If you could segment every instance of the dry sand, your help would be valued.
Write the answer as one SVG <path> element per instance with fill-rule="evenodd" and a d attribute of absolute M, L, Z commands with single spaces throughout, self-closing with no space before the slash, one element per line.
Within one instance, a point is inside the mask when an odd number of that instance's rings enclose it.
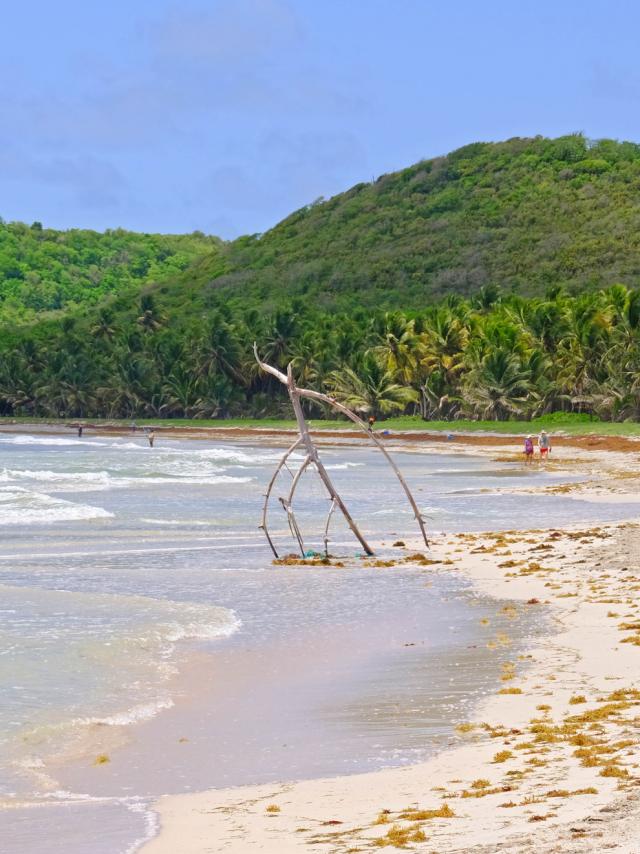
<path fill-rule="evenodd" d="M 423 852 L 574 852 L 595 851 L 640 853 L 640 524 L 622 523 L 591 528 L 476 535 L 445 535 L 432 544 L 433 571 L 466 573 L 480 592 L 501 599 L 514 622 L 526 609 L 548 607 L 555 629 L 504 670 L 502 692 L 482 704 L 459 736 L 459 744 L 420 765 L 346 777 L 219 790 L 163 798 L 157 803 L 161 833 L 143 848 L 144 854 L 182 854 L 315 851 L 328 853 L 405 848 Z M 588 460 L 590 483 L 568 487 L 584 497 L 631 498 L 637 462 L 618 450 Z M 488 649 L 508 646 L 511 639 L 485 625 Z M 417 542 L 407 542 L 407 554 L 419 547 Z"/>

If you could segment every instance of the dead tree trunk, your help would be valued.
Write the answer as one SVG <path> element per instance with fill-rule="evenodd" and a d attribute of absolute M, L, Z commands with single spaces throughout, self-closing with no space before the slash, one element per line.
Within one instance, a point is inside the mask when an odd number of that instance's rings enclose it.
<path fill-rule="evenodd" d="M 263 507 L 262 522 L 260 526 L 264 531 L 274 555 L 278 556 L 268 529 L 267 520 L 269 498 L 278 475 L 291 453 L 302 444 L 305 448 L 306 456 L 292 483 L 288 498 L 280 500 L 288 515 L 289 526 L 296 539 L 304 557 L 304 546 L 293 510 L 293 498 L 302 473 L 310 464 L 314 465 L 331 498 L 331 506 L 326 522 L 324 535 L 325 551 L 328 552 L 328 532 L 332 514 L 336 507 L 340 509 L 347 523 L 367 554 L 372 555 L 373 551 L 362 534 L 336 489 L 318 454 L 317 449 L 311 438 L 302 407 L 300 398 L 304 397 L 324 403 L 336 409 L 362 428 L 388 461 L 400 482 L 413 510 L 425 543 L 428 547 L 428 541 L 423 520 L 416 503 L 400 471 L 380 441 L 357 415 L 334 399 L 319 392 L 297 387 L 293 378 L 292 365 L 288 366 L 286 375 L 277 369 L 261 361 L 259 357 L 256 344 L 254 344 L 255 357 L 262 370 L 278 379 L 287 388 L 298 426 L 299 436 L 282 458 L 268 486 Z"/>

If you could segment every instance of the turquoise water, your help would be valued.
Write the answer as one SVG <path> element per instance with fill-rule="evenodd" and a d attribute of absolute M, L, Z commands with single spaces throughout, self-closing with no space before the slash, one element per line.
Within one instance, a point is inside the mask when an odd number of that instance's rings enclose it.
<path fill-rule="evenodd" d="M 479 642 L 478 607 L 495 618 L 499 606 L 478 600 L 463 579 L 405 568 L 395 570 L 275 569 L 258 525 L 264 488 L 283 450 L 267 443 L 158 440 L 151 450 L 142 437 L 115 438 L 0 434 L 0 792 L 8 803 L 49 802 L 51 807 L 0 814 L 0 833 L 9 851 L 46 852 L 51 825 L 64 809 L 64 851 L 125 851 L 151 827 L 144 800 L 166 791 L 364 770 L 421 759 L 451 732 L 450 724 L 498 680 Z M 495 489 L 556 483 L 553 475 L 471 456 L 399 450 L 393 452 L 417 497 L 431 531 L 538 527 L 632 516 L 634 507 L 590 504 L 554 495 L 512 495 Z M 175 690 L 183 657 L 195 648 L 215 654 L 222 672 L 232 673 L 241 655 L 275 651 L 286 661 L 286 649 L 303 650 L 309 665 L 294 673 L 276 665 L 255 688 L 263 713 L 255 716 L 255 698 L 245 699 L 242 684 L 217 684 L 212 670 L 208 711 L 190 710 L 189 726 L 198 749 L 169 755 L 160 766 L 147 764 L 154 747 L 140 738 L 136 765 L 128 768 L 125 782 L 112 773 L 64 786 L 57 775 L 61 756 L 74 756 L 94 727 L 160 726 L 178 712 Z M 323 459 L 354 516 L 370 538 L 391 540 L 416 533 L 414 520 L 383 458 L 366 448 L 333 446 L 322 449 Z M 326 496 L 310 470 L 301 480 L 298 517 L 308 546 L 319 548 L 328 504 Z M 340 519 L 334 519 L 331 551 L 353 557 L 359 549 Z M 275 501 L 271 527 L 282 551 L 294 549 L 284 515 Z M 105 827 L 104 841 L 87 849 L 87 831 L 97 810 Z M 292 473 L 284 472 L 282 494 L 286 494 Z M 522 642 L 535 627 L 522 625 Z"/>

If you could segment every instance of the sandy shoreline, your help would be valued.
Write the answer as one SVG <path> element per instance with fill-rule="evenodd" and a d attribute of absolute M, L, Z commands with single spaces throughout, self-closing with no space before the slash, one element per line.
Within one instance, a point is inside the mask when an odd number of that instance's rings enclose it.
<path fill-rule="evenodd" d="M 575 529 L 439 536 L 432 544 L 429 571 L 463 573 L 481 594 L 505 600 L 515 622 L 528 610 L 544 605 L 550 609 L 556 631 L 534 641 L 526 656 L 515 656 L 503 673 L 504 690 L 483 703 L 459 735 L 459 744 L 422 764 L 350 776 L 214 790 L 162 798 L 155 804 L 161 827 L 159 835 L 141 848 L 147 854 L 185 854 L 300 851 L 343 852 L 405 848 L 426 852 L 569 852 L 611 850 L 640 853 L 640 623 L 637 601 L 640 588 L 640 524 L 622 523 Z M 568 449 L 549 460 L 551 471 L 583 477 L 580 483 L 512 491 L 559 492 L 582 500 L 611 502 L 640 500 L 631 490 L 640 471 L 636 458 L 637 440 L 620 437 L 568 437 L 554 441 L 554 447 Z M 460 435 L 452 442 L 442 435 L 396 434 L 389 438 L 415 452 L 472 454 L 518 462 L 521 437 Z M 266 442 L 282 441 L 287 431 L 232 428 L 197 428 L 161 433 L 181 438 L 242 440 L 264 434 Z M 4 432 L 70 434 L 63 425 L 0 425 Z M 511 639 L 486 624 L 487 648 L 504 651 Z M 357 433 L 322 430 L 323 441 L 357 440 Z M 94 435 L 127 435 L 127 429 L 98 427 Z M 406 540 L 404 557 L 425 547 L 418 541 Z"/>
<path fill-rule="evenodd" d="M 442 535 L 431 545 L 435 571 L 464 573 L 482 594 L 519 603 L 511 612 L 514 622 L 527 610 L 544 604 L 550 608 L 556 631 L 535 641 L 528 653 L 503 670 L 504 689 L 484 703 L 460 733 L 460 744 L 419 765 L 338 778 L 224 789 L 161 798 L 156 805 L 162 827 L 158 836 L 143 847 L 144 854 L 185 854 L 300 851 L 345 852 L 406 848 L 427 852 L 521 852 L 640 851 L 640 616 L 637 602 L 640 589 L 640 527 L 632 522 L 583 528 L 476 535 Z M 634 467 L 628 455 L 609 453 L 588 460 L 590 482 L 569 487 L 581 498 L 628 494 L 632 487 L 629 469 Z M 488 649 L 505 649 L 511 639 L 486 625 Z M 418 542 L 407 541 L 407 553 L 420 547 Z"/>
<path fill-rule="evenodd" d="M 385 430 L 384 422 L 380 422 L 376 431 L 378 438 L 386 441 L 421 445 L 426 444 L 444 445 L 449 449 L 453 447 L 468 446 L 475 449 L 504 447 L 521 451 L 524 437 L 518 434 L 458 432 L 453 421 L 450 431 L 437 431 Z M 154 428 L 157 438 L 222 439 L 255 439 L 259 437 L 270 439 L 283 439 L 295 434 L 295 429 L 264 427 L 224 426 L 224 422 L 215 427 L 198 425 L 197 419 L 192 426 L 176 425 L 160 425 Z M 584 451 L 629 452 L 640 453 L 640 437 L 626 436 L 603 436 L 595 434 L 573 435 L 553 434 L 553 447 L 580 449 Z M 75 424 L 54 422 L 18 422 L 2 421 L 0 425 L 0 432 L 26 434 L 76 435 Z M 83 421 L 85 438 L 92 435 L 127 436 L 145 439 L 144 428 L 140 427 L 132 434 L 130 427 L 106 422 Z M 313 428 L 309 431 L 316 439 L 324 441 L 341 440 L 361 441 L 367 438 L 356 429 Z"/>

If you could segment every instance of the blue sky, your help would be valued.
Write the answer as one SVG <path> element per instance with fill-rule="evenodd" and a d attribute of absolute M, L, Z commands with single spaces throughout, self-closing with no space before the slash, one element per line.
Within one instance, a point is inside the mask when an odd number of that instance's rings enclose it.
<path fill-rule="evenodd" d="M 551 136 L 574 132 L 640 141 L 640 64 L 637 47 L 640 6 L 627 0 L 518 3 L 508 0 L 384 0 L 111 0 L 107 3 L 32 0 L 29 4 L 4 4 L 0 32 L 0 215 L 6 220 L 41 221 L 50 227 L 129 228 L 133 230 L 183 232 L 197 229 L 227 237 L 264 231 L 292 211 L 322 195 L 327 197 L 357 183 L 474 141 L 542 134 Z"/>

